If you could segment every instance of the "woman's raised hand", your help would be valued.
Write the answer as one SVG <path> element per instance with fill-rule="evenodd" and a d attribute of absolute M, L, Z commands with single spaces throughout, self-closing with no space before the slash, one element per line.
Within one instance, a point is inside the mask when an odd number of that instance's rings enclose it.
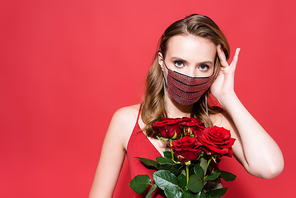
<path fill-rule="evenodd" d="M 217 79 L 214 82 L 211 87 L 211 92 L 223 107 L 223 101 L 227 99 L 230 96 L 235 95 L 234 88 L 234 76 L 236 67 L 238 60 L 238 56 L 240 51 L 240 47 L 236 49 L 235 54 L 233 60 L 230 65 L 227 63 L 225 55 L 223 51 L 222 50 L 220 45 L 218 45 L 217 48 L 217 53 L 220 60 L 221 66 Z"/>
<path fill-rule="evenodd" d="M 244 167 L 249 173 L 257 177 L 268 179 L 272 178 L 280 174 L 284 167 L 284 163 L 283 156 L 280 149 L 276 143 L 246 109 L 235 94 L 234 89 L 234 75 L 238 59 L 240 48 L 236 49 L 233 60 L 229 66 L 226 60 L 225 55 L 218 45 L 217 52 L 221 63 L 221 67 L 216 81 L 212 84 L 211 91 L 228 115 L 221 120 L 218 124 L 230 130 L 232 135 L 236 140 L 233 146 L 233 151 L 236 158 Z"/>

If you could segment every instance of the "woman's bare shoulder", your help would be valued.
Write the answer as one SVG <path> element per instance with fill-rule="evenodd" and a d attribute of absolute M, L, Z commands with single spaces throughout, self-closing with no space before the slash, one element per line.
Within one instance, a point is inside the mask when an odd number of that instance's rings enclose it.
<path fill-rule="evenodd" d="M 137 116 L 139 111 L 140 105 L 141 104 L 137 104 L 135 105 L 123 107 L 117 110 L 114 114 L 112 120 L 114 119 L 119 122 L 124 122 L 128 124 L 128 123 L 136 121 Z"/>
<path fill-rule="evenodd" d="M 213 124 L 214 125 L 222 127 L 229 129 L 233 128 L 233 124 L 232 120 L 228 114 L 224 109 L 222 112 L 214 114 L 210 114 L 209 116 Z"/>
<path fill-rule="evenodd" d="M 136 123 L 137 117 L 139 112 L 140 104 L 136 104 L 138 105 L 134 105 L 120 108 L 114 114 L 111 120 L 108 130 L 109 135 L 116 136 L 116 137 L 121 139 L 122 141 L 123 147 L 126 149 L 127 144 L 134 127 Z"/>

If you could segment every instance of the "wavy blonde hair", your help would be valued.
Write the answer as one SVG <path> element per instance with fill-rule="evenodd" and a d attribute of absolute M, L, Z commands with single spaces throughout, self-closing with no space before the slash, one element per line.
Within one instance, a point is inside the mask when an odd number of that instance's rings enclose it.
<path fill-rule="evenodd" d="M 164 91 L 164 80 L 162 71 L 158 61 L 158 52 L 161 52 L 165 57 L 170 38 L 177 35 L 192 35 L 208 39 L 216 45 L 221 45 L 223 51 L 224 51 L 227 60 L 229 59 L 230 49 L 228 42 L 226 38 L 218 26 L 208 17 L 197 14 L 193 14 L 175 22 L 169 26 L 161 37 L 158 44 L 158 48 L 155 54 L 155 57 L 146 79 L 146 89 L 141 111 L 141 117 L 146 127 L 144 128 L 147 136 L 155 138 L 156 135 L 151 126 L 155 121 L 159 121 L 163 117 L 167 117 L 165 106 Z M 207 126 L 213 126 L 213 125 L 205 109 L 205 93 L 207 96 L 210 92 L 210 87 L 199 100 L 194 105 L 191 113 L 191 117 L 195 117 L 201 120 Z M 221 65 L 218 56 L 216 56 L 215 67 L 213 81 L 217 78 Z M 221 109 L 217 107 L 208 105 L 209 114 L 213 114 L 221 112 Z"/>

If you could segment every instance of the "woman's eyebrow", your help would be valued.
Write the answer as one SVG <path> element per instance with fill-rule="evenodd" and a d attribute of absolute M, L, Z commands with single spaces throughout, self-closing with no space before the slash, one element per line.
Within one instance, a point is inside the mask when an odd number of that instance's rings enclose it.
<path fill-rule="evenodd" d="M 211 61 L 204 61 L 202 62 L 198 63 L 200 64 L 213 64 L 213 62 Z"/>
<path fill-rule="evenodd" d="M 172 60 L 176 60 L 187 61 L 185 59 L 178 57 L 171 57 Z"/>
<path fill-rule="evenodd" d="M 184 59 L 179 57 L 171 57 L 171 59 L 170 57 L 171 61 L 181 61 L 185 64 L 189 64 L 187 63 L 189 62 Z"/>
<path fill-rule="evenodd" d="M 184 59 L 179 57 L 174 57 L 176 56 L 170 58 L 173 60 L 179 60 L 185 62 L 189 62 Z M 213 64 L 213 62 L 211 61 L 203 61 L 198 63 L 199 65 L 202 64 Z"/>

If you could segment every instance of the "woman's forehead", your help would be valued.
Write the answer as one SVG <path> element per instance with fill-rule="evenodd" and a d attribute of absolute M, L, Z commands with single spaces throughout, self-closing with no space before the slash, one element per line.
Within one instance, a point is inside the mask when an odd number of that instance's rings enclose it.
<path fill-rule="evenodd" d="M 214 60 L 216 55 L 216 45 L 212 42 L 209 40 L 204 38 L 191 35 L 176 35 L 178 36 L 174 36 L 168 40 L 167 46 L 166 57 L 178 57 L 184 59 L 196 59 L 202 61 L 204 61 L 204 59 Z"/>

